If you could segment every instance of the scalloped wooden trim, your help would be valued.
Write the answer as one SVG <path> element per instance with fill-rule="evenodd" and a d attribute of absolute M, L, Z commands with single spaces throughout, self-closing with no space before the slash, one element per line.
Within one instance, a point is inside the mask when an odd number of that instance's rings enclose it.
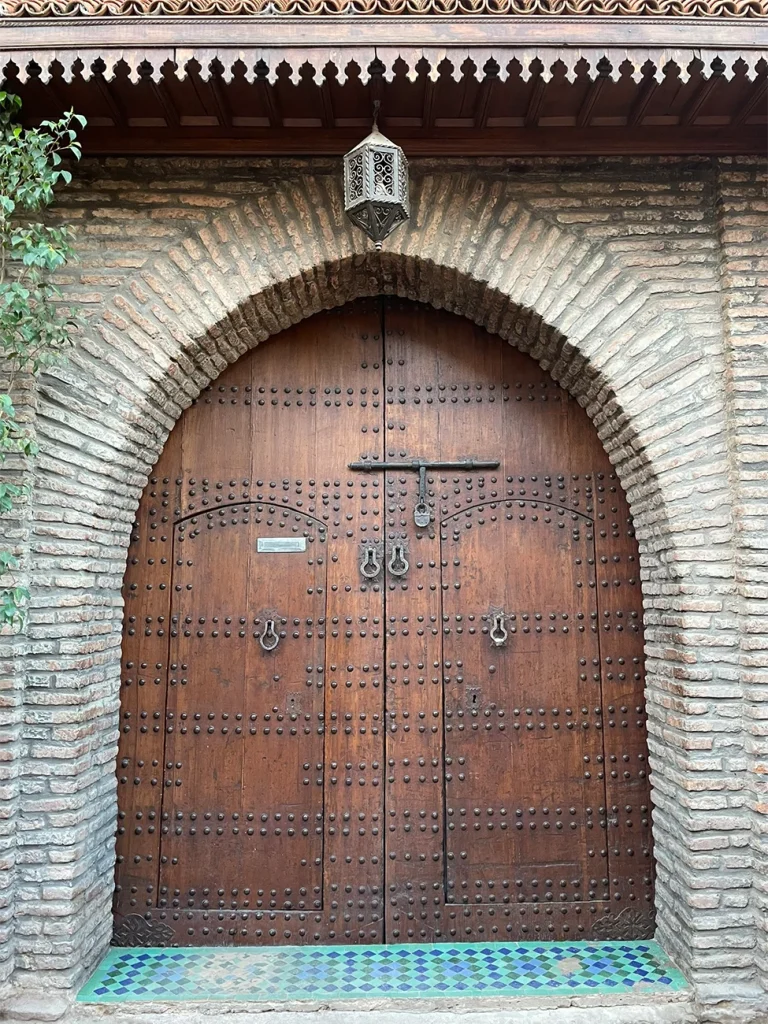
<path fill-rule="evenodd" d="M 486 16 L 595 16 L 624 17 L 629 16 L 716 18 L 768 18 L 768 0 L 1 0 L 0 13 L 8 17 L 86 17 L 152 15 L 158 16 L 319 15 L 334 17 L 349 15 Z"/>

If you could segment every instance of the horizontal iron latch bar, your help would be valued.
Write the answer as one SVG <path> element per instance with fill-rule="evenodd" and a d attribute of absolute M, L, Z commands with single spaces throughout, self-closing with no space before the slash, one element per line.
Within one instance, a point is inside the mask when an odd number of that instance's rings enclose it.
<path fill-rule="evenodd" d="M 419 471 L 423 469 L 467 470 L 486 469 L 494 469 L 499 467 L 501 461 L 468 459 L 453 461 L 431 461 L 419 459 L 396 462 L 386 462 L 364 461 L 349 463 L 348 469 L 366 472 L 381 470 L 387 471 L 402 470 Z"/>

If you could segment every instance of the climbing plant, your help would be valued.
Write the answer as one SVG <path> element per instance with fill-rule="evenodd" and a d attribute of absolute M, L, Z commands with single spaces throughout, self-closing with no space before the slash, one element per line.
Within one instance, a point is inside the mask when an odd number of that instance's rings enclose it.
<path fill-rule="evenodd" d="M 73 255 L 71 228 L 44 223 L 41 214 L 53 201 L 55 186 L 71 182 L 71 173 L 63 164 L 63 156 L 79 159 L 81 152 L 76 130 L 85 126 L 85 118 L 71 111 L 57 121 L 45 121 L 33 129 L 19 125 L 20 98 L 0 90 L 0 518 L 0 627 L 18 628 L 23 624 L 28 594 L 15 575 L 19 563 L 13 552 L 2 522 L 27 495 L 24 486 L 18 482 L 26 462 L 38 452 L 34 438 L 25 427 L 12 398 L 21 375 L 33 375 L 60 359 L 72 340 L 77 320 L 74 310 L 65 307 L 53 278 Z"/>

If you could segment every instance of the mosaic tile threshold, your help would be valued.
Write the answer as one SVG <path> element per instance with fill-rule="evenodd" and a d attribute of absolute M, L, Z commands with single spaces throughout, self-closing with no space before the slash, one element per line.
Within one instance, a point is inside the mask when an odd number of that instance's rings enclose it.
<path fill-rule="evenodd" d="M 267 949 L 175 948 L 112 948 L 76 998 L 83 1003 L 113 1003 L 133 1001 L 250 1001 L 255 1002 L 306 1001 L 321 1002 L 350 999 L 580 995 L 589 994 L 658 994 L 684 989 L 687 983 L 655 941 L 610 942 L 436 944 L 284 947 Z"/>

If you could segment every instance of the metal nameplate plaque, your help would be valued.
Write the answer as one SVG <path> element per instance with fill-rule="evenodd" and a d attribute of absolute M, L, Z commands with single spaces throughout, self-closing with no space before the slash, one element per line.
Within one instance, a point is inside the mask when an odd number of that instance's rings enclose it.
<path fill-rule="evenodd" d="M 305 537 L 262 537 L 257 539 L 257 552 L 262 553 L 289 552 L 302 552 L 306 551 L 307 542 Z"/>

